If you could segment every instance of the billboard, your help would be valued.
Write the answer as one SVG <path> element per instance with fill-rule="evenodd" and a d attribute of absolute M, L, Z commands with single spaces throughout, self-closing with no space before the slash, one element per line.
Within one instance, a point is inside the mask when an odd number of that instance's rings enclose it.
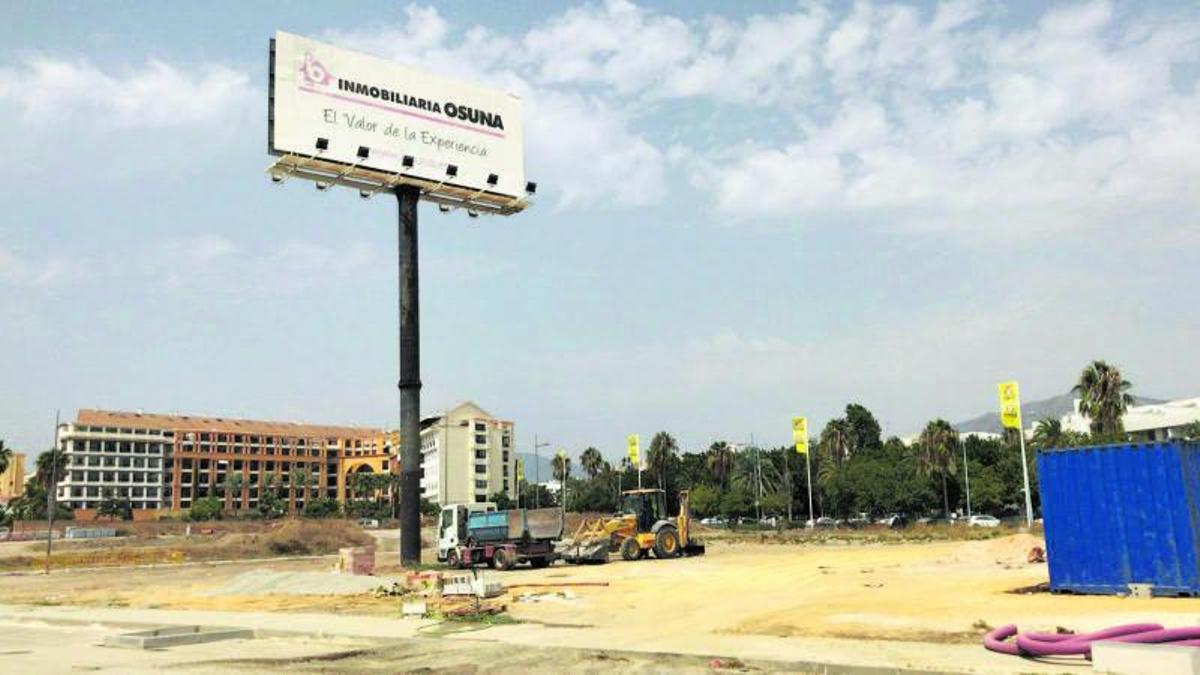
<path fill-rule="evenodd" d="M 297 166 L 297 158 L 307 158 L 306 167 L 344 167 L 338 175 L 385 182 L 390 175 L 419 179 L 427 192 L 499 203 L 513 201 L 525 193 L 521 102 L 519 97 L 477 85 L 453 80 L 382 59 L 280 31 L 272 42 L 268 139 L 269 153 L 290 159 L 291 165 L 281 162 L 276 166 Z"/>

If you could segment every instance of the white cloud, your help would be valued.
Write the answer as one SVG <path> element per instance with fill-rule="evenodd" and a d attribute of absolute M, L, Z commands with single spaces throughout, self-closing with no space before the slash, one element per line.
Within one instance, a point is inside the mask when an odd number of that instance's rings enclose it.
<path fill-rule="evenodd" d="M 9 249 L 0 246 L 0 284 L 47 290 L 72 286 L 85 280 L 87 276 L 85 271 L 64 257 L 50 256 L 40 259 L 35 259 L 21 255 Z"/>
<path fill-rule="evenodd" d="M 40 125 L 70 119 L 79 119 L 109 128 L 166 128 L 209 123 L 242 114 L 257 98 L 252 92 L 247 74 L 224 65 L 205 65 L 189 70 L 158 60 L 150 60 L 142 65 L 119 72 L 106 72 L 86 60 L 71 61 L 35 55 L 14 66 L 0 69 L 0 100 L 15 103 L 21 110 L 26 123 Z"/>

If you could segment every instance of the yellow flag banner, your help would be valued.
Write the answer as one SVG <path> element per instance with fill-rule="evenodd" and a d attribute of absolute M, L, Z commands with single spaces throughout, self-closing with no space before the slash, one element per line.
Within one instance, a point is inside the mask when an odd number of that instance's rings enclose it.
<path fill-rule="evenodd" d="M 627 450 L 630 463 L 637 468 L 639 459 L 640 440 L 638 434 L 630 434 L 627 438 Z"/>
<path fill-rule="evenodd" d="M 521 459 L 516 459 L 516 477 L 518 482 L 524 481 L 523 462 Z"/>
<path fill-rule="evenodd" d="M 1007 428 L 1021 429 L 1021 417 L 1018 382 L 1014 381 L 999 383 L 998 387 L 1000 402 L 1000 414 L 1002 425 Z"/>
<path fill-rule="evenodd" d="M 792 418 L 792 433 L 796 451 L 800 454 L 807 454 L 809 441 L 807 429 L 807 418 L 802 416 Z"/>

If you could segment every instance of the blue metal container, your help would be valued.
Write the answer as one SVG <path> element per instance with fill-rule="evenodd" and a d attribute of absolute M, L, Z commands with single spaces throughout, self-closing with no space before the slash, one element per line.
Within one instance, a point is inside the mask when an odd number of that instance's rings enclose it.
<path fill-rule="evenodd" d="M 489 542 L 503 540 L 508 538 L 509 529 L 508 520 L 508 511 L 493 511 L 491 512 L 470 514 L 467 526 L 468 536 L 478 542 Z"/>
<path fill-rule="evenodd" d="M 1200 595 L 1200 443 L 1172 441 L 1166 442 L 1065 448 L 1040 452 L 1037 461 L 1051 587 L 1052 591 L 1097 594 L 1126 593 L 1131 583 L 1152 584 L 1154 595 Z"/>

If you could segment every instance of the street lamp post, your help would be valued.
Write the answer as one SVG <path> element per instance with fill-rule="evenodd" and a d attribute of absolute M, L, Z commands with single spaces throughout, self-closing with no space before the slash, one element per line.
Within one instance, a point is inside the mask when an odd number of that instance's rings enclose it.
<path fill-rule="evenodd" d="M 534 443 L 533 446 L 535 458 L 535 482 L 534 486 L 535 508 L 540 508 L 540 492 L 538 488 L 540 484 L 540 466 L 539 449 L 543 447 L 548 447 L 551 443 L 539 443 L 538 437 L 535 433 Z"/>

